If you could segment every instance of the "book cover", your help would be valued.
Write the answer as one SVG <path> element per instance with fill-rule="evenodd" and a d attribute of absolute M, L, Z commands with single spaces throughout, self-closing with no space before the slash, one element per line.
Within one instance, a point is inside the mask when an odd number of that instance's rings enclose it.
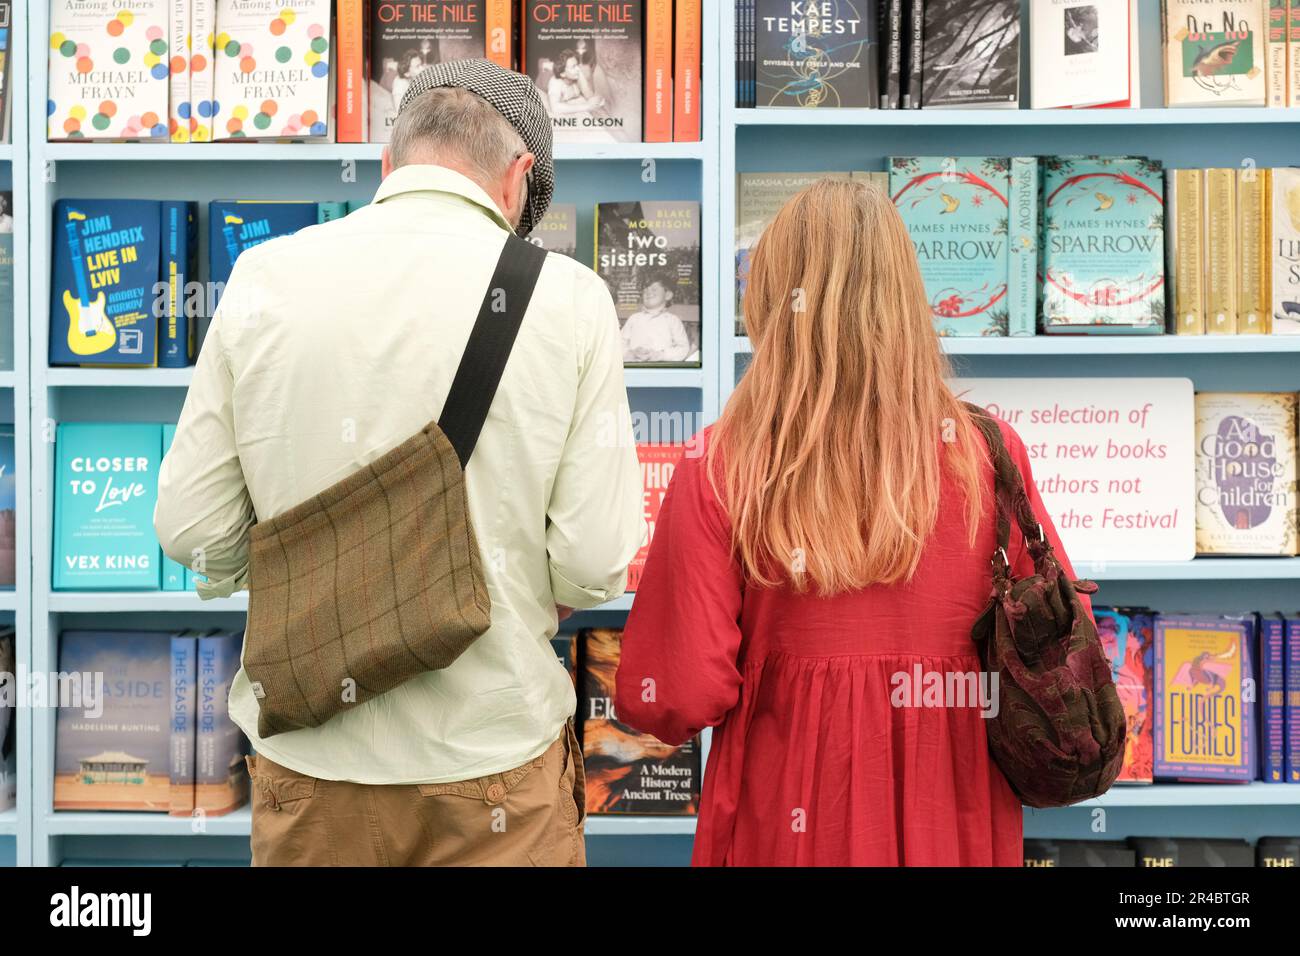
<path fill-rule="evenodd" d="M 1129 99 L 1130 93 L 1130 48 L 1136 38 L 1130 36 L 1130 0 L 1094 0 L 1090 3 L 1080 3 L 1075 0 L 1047 0 L 1033 4 L 1030 25 L 1031 104 L 1034 109 L 1099 106 Z"/>
<path fill-rule="evenodd" d="M 1154 698 L 1155 702 L 1154 747 L 1154 777 L 1199 781 L 1249 782 L 1256 774 L 1255 750 L 1254 701 L 1246 699 L 1247 682 L 1254 679 L 1251 663 L 1253 628 L 1247 620 L 1222 617 L 1174 617 L 1158 614 L 1156 621 Z"/>
<path fill-rule="evenodd" d="M 517 70 L 519 65 L 516 60 L 515 49 L 517 30 L 514 14 L 515 0 L 486 0 L 487 44 L 487 57 L 504 69 Z"/>
<path fill-rule="evenodd" d="M 169 0 L 138 0 L 122 10 L 101 0 L 52 0 L 50 7 L 48 140 L 153 140 L 166 141 L 168 136 Z"/>
<path fill-rule="evenodd" d="M 1287 103 L 1288 107 L 1300 107 L 1300 0 L 1289 0 L 1288 15 L 1288 68 L 1289 78 L 1288 99 Z"/>
<path fill-rule="evenodd" d="M 1031 336 L 1036 334 L 1038 307 L 1038 258 L 1040 185 L 1039 162 L 1036 157 L 1012 157 L 1010 170 L 1008 307 L 1009 319 L 1009 334 L 1013 336 Z"/>
<path fill-rule="evenodd" d="M 209 205 L 209 280 L 220 289 L 228 280 L 236 259 L 244 250 L 278 237 L 291 234 L 318 221 L 317 203 L 296 201 L 214 200 Z"/>
<path fill-rule="evenodd" d="M 1167 172 L 1166 196 L 1169 222 L 1167 275 L 1170 279 L 1169 297 L 1172 303 L 1172 324 L 1175 334 L 1201 335 L 1206 333 L 1205 302 L 1205 237 L 1204 232 L 1205 210 L 1204 169 L 1178 169 Z"/>
<path fill-rule="evenodd" d="M 673 139 L 677 142 L 699 142 L 702 137 L 701 109 L 702 81 L 702 33 L 703 21 L 702 0 L 675 0 L 673 97 Z"/>
<path fill-rule="evenodd" d="M 1286 782 L 1290 784 L 1300 784 L 1300 614 L 1286 617 L 1285 626 L 1286 633 L 1285 640 L 1285 710 L 1284 717 L 1285 739 L 1284 765 Z"/>
<path fill-rule="evenodd" d="M 368 140 L 368 108 L 365 41 L 366 33 L 366 0 L 337 0 L 336 72 L 336 141 L 340 143 L 362 143 Z"/>
<path fill-rule="evenodd" d="M 578 257 L 577 242 L 578 229 L 576 204 L 552 203 L 540 222 L 536 224 L 528 236 L 526 240 L 550 252 L 556 252 L 574 259 Z"/>
<path fill-rule="evenodd" d="M 615 677 L 618 665 L 622 631 L 610 629 L 584 629 L 579 636 L 583 644 L 580 709 L 588 814 L 648 814 L 695 815 L 698 811 L 701 769 L 699 741 L 697 737 L 675 748 L 619 722 L 613 706 Z"/>
<path fill-rule="evenodd" d="M 756 105 L 761 108 L 811 108 L 874 107 L 879 105 L 880 54 L 876 20 L 866 0 L 827 0 L 810 4 L 797 0 L 757 0 L 755 14 Z"/>
<path fill-rule="evenodd" d="M 195 809 L 209 816 L 223 815 L 241 806 L 248 799 L 249 779 L 244 759 L 246 744 L 243 734 L 229 717 L 228 698 L 231 684 L 240 667 L 243 633 L 237 632 L 199 636 L 197 643 Z"/>
<path fill-rule="evenodd" d="M 924 30 L 925 0 L 906 0 L 905 9 L 907 19 L 905 35 L 902 107 L 908 109 L 918 109 L 922 107 L 923 89 L 923 74 L 924 54 L 923 50 Z"/>
<path fill-rule="evenodd" d="M 322 201 L 317 203 L 317 224 L 324 223 L 345 217 L 348 212 L 348 205 L 346 201 Z"/>
<path fill-rule="evenodd" d="M 673 107 L 674 103 L 673 64 L 674 35 L 673 26 L 673 0 L 645 0 L 645 30 L 644 141 L 660 143 L 673 141 Z M 692 91 L 692 99 L 697 91 Z"/>
<path fill-rule="evenodd" d="M 157 474 L 161 456 L 161 425 L 152 424 L 59 423 L 56 433 L 56 466 L 54 504 L 53 588 L 57 590 L 97 590 L 160 589 L 160 550 L 153 526 L 153 513 L 157 496 Z"/>
<path fill-rule="evenodd" d="M 1136 866 L 1143 868 L 1188 867 L 1254 867 L 1255 850 L 1246 840 L 1149 837 L 1133 837 L 1128 840 L 1136 852 Z"/>
<path fill-rule="evenodd" d="M 698 202 L 648 201 L 598 204 L 596 214 L 596 271 L 604 279 L 616 306 L 624 344 L 625 364 L 633 366 L 673 365 L 678 367 L 700 364 L 700 230 Z"/>
<path fill-rule="evenodd" d="M 182 591 L 187 589 L 185 583 L 185 573 L 188 569 L 182 564 L 174 560 L 160 551 L 161 586 L 163 591 Z M 162 446 L 162 457 L 165 458 L 169 451 L 173 440 L 176 428 L 174 424 L 166 423 L 161 426 Z"/>
<path fill-rule="evenodd" d="M 524 0 L 523 49 L 524 72 L 535 82 L 551 116 L 554 139 L 556 143 L 628 143 L 642 140 L 643 65 L 642 58 L 643 5 L 638 3 L 612 3 L 599 0 L 576 0 L 559 5 L 545 0 Z"/>
<path fill-rule="evenodd" d="M 1266 334 L 1270 327 L 1270 274 L 1271 258 L 1268 251 L 1268 196 L 1271 171 L 1258 169 L 1253 166 L 1236 169 L 1236 290 L 1235 299 L 1237 320 L 1236 327 L 1237 334 Z"/>
<path fill-rule="evenodd" d="M 1267 45 L 1266 49 L 1267 65 L 1267 106 L 1274 108 L 1285 108 L 1288 103 L 1288 0 L 1268 0 Z"/>
<path fill-rule="evenodd" d="M 1256 866 L 1264 868 L 1300 868 L 1300 837 L 1261 837 L 1256 844 Z"/>
<path fill-rule="evenodd" d="M 1205 169 L 1206 199 L 1205 225 L 1206 229 L 1206 334 L 1237 334 L 1237 279 L 1238 257 L 1236 171 L 1230 167 Z"/>
<path fill-rule="evenodd" d="M 1120 841 L 1084 840 L 1059 840 L 1025 839 L 1024 844 L 1024 867 L 1032 868 L 1083 867 L 1135 867 L 1135 851 Z"/>
<path fill-rule="evenodd" d="M 180 143 L 190 142 L 191 93 L 190 88 L 190 63 L 191 0 L 168 0 L 169 33 L 168 38 L 169 56 L 168 60 L 169 78 L 168 134 L 171 142 Z"/>
<path fill-rule="evenodd" d="M 161 251 L 159 284 L 155 301 L 159 303 L 158 362 L 159 367 L 186 367 L 193 363 L 198 315 L 187 293 L 190 283 L 198 282 L 198 210 L 196 201 L 160 201 L 161 213 L 160 238 Z"/>
<path fill-rule="evenodd" d="M 16 454 L 14 429 L 12 425 L 0 425 L 0 588 L 13 588 L 16 583 Z M 4 734 L 0 731 L 0 743 Z"/>
<path fill-rule="evenodd" d="M 1050 333 L 1164 333 L 1165 324 L 1164 174 L 1160 162 L 1140 157 L 1048 157 L 1043 160 L 1044 191 L 1043 288 L 1043 328 Z"/>
<path fill-rule="evenodd" d="M 155 287 L 159 277 L 160 249 L 160 203 L 152 200 L 60 200 L 55 203 L 52 217 L 53 253 L 49 356 L 50 365 L 106 365 L 155 366 L 157 361 L 157 313 L 155 309 Z"/>
<path fill-rule="evenodd" d="M 1019 100 L 1020 70 L 1020 5 L 1018 0 L 926 0 L 923 51 L 923 106 L 927 108 L 1016 108 Z"/>
<path fill-rule="evenodd" d="M 402 97 L 416 75 L 426 67 L 457 59 L 484 58 L 487 52 L 487 0 L 376 0 L 370 5 L 369 34 L 370 79 L 368 87 L 371 142 L 389 142 Z"/>
<path fill-rule="evenodd" d="M 65 676 L 69 692 L 61 697 L 56 717 L 53 801 L 55 810 L 170 811 L 171 635 L 165 632 L 64 630 L 59 639 L 59 672 Z"/>
<path fill-rule="evenodd" d="M 1277 334 L 1300 334 L 1300 169 L 1287 167 L 1271 169 L 1271 214 L 1269 227 L 1271 254 L 1271 293 L 1272 333 Z"/>
<path fill-rule="evenodd" d="M 195 724 L 197 693 L 197 634 L 191 630 L 172 635 L 170 650 L 170 715 L 169 760 L 170 794 L 169 811 L 171 815 L 189 816 L 195 808 Z"/>
<path fill-rule="evenodd" d="M 1165 102 L 1167 107 L 1232 106 L 1265 106 L 1267 94 L 1265 40 L 1267 32 L 1265 18 L 1267 12 L 1261 0 L 1163 0 L 1163 39 L 1165 58 Z"/>
<path fill-rule="evenodd" d="M 1261 766 L 1261 781 L 1268 783 L 1285 783 L 1286 726 L 1285 728 L 1286 664 L 1286 622 L 1282 614 L 1261 615 L 1260 626 L 1260 713 L 1259 718 Z"/>
<path fill-rule="evenodd" d="M 214 118 L 216 109 L 215 92 L 215 68 L 216 0 L 191 0 L 190 96 L 192 105 L 190 119 L 190 142 L 210 142 L 214 137 Z"/>
<path fill-rule="evenodd" d="M 331 0 L 217 0 L 217 36 L 215 40 L 215 92 L 214 139 L 229 140 L 276 138 L 323 139 L 330 131 Z"/>
<path fill-rule="evenodd" d="M 1111 666 L 1111 674 L 1126 715 L 1127 732 L 1124 758 L 1118 782 L 1153 783 L 1153 710 L 1154 614 L 1148 610 L 1097 608 L 1094 613 L 1100 640 Z"/>
<path fill-rule="evenodd" d="M 892 157 L 889 161 L 891 195 L 914 243 L 937 333 L 943 336 L 1006 336 L 1009 330 L 1008 294 L 1011 163 L 1008 157 Z"/>
<path fill-rule="evenodd" d="M 1297 393 L 1198 392 L 1195 397 L 1196 425 L 1196 533 L 1198 554 L 1295 556 L 1300 540 L 1297 530 Z"/>
<path fill-rule="evenodd" d="M 11 371 L 15 369 L 14 318 L 14 241 L 13 194 L 11 190 L 0 190 L 0 371 Z"/>
<path fill-rule="evenodd" d="M 879 109 L 902 109 L 902 87 L 904 20 L 904 0 L 881 0 L 884 13 L 885 28 L 880 39 L 883 49 L 880 55 L 883 60 L 880 89 Z"/>
<path fill-rule="evenodd" d="M 12 65 L 13 60 L 11 46 L 13 38 L 11 18 L 12 14 L 12 5 L 10 0 L 0 0 L 0 129 L 3 133 L 0 142 L 8 142 L 10 138 L 9 133 L 9 119 L 11 111 L 9 108 Z"/>
<path fill-rule="evenodd" d="M 641 546 L 628 568 L 626 592 L 634 593 L 637 589 L 652 542 L 659 513 L 675 469 L 685 451 L 685 445 L 679 444 L 637 443 L 637 454 L 641 470 L 643 490 L 642 502 L 645 531 Z"/>

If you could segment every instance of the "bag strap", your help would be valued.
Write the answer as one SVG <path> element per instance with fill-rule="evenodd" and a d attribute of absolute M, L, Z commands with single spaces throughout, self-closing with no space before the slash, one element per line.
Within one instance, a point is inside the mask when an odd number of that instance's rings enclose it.
<path fill-rule="evenodd" d="M 485 422 L 547 254 L 541 247 L 510 233 L 505 242 L 437 423 L 457 453 L 462 469 L 467 465 Z"/>
<path fill-rule="evenodd" d="M 1030 504 L 1019 468 L 1007 450 L 997 423 L 983 408 L 970 403 L 963 403 L 982 433 L 989 448 L 995 476 L 996 517 L 998 545 L 1005 555 L 1009 543 L 1010 523 L 1008 511 L 1013 515 L 1022 534 L 1028 540 L 1040 540 L 1043 534 L 1041 526 Z"/>

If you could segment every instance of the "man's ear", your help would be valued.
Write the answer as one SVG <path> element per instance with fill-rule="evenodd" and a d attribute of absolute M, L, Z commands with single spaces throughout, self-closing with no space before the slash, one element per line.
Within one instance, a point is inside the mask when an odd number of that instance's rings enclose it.
<path fill-rule="evenodd" d="M 530 152 L 524 152 L 513 160 L 507 170 L 504 182 L 504 198 L 509 205 L 504 211 L 511 222 L 518 223 L 522 217 L 523 207 L 528 198 L 527 184 L 528 176 L 535 164 L 535 156 Z"/>

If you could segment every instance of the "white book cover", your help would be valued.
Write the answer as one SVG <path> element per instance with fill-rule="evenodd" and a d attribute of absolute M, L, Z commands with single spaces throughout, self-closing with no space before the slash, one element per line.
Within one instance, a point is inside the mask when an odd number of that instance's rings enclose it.
<path fill-rule="evenodd" d="M 168 0 L 140 0 L 128 10 L 119 10 L 114 0 L 52 0 L 50 16 L 48 140 L 107 139 L 153 139 L 165 142 L 168 136 Z"/>
<path fill-rule="evenodd" d="M 1263 0 L 1164 0 L 1165 99 L 1167 107 L 1244 106 L 1264 106 L 1266 102 L 1266 62 L 1267 10 Z"/>
<path fill-rule="evenodd" d="M 1277 168 L 1272 171 L 1272 214 L 1271 229 L 1273 334 L 1300 335 L 1300 168 Z"/>
<path fill-rule="evenodd" d="M 214 86 L 215 80 L 214 53 L 216 0 L 191 0 L 192 19 L 191 27 L 190 88 L 191 109 L 190 136 L 192 142 L 210 142 L 213 137 Z"/>
<path fill-rule="evenodd" d="M 177 143 L 189 142 L 191 113 L 189 67 L 190 50 L 191 0 L 169 0 L 169 72 L 169 111 L 168 128 L 171 141 Z"/>
<path fill-rule="evenodd" d="M 1074 0 L 1032 0 L 1030 25 L 1031 101 L 1033 109 L 1044 109 L 1101 105 L 1129 99 L 1132 42 L 1130 0 L 1094 0 L 1088 4 Z"/>
<path fill-rule="evenodd" d="M 329 97 L 331 17 L 331 0 L 217 0 L 217 17 L 214 140 L 291 138 L 324 140 L 329 130 Z"/>

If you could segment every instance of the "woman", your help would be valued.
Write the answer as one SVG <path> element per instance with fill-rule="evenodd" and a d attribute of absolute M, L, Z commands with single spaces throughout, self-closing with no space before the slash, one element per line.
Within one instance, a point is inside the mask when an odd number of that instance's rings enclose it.
<path fill-rule="evenodd" d="M 944 380 L 946 369 L 909 235 L 888 197 L 864 183 L 824 180 L 799 193 L 780 211 L 753 251 L 743 310 L 754 359 L 719 420 L 681 461 L 660 512 L 653 543 L 624 635 L 615 704 L 620 720 L 674 745 L 714 726 L 694 849 L 695 865 L 1022 865 L 1021 806 L 989 755 L 980 700 L 908 701 L 900 689 L 926 674 L 979 674 L 980 664 L 969 630 L 989 600 L 995 539 L 992 470 L 982 437 Z M 1004 423 L 1004 441 L 1021 469 L 1043 529 L 1072 574 L 1034 484 L 1024 444 Z M 1032 570 L 1023 543 L 1014 539 L 1010 557 L 1017 577 Z"/>

